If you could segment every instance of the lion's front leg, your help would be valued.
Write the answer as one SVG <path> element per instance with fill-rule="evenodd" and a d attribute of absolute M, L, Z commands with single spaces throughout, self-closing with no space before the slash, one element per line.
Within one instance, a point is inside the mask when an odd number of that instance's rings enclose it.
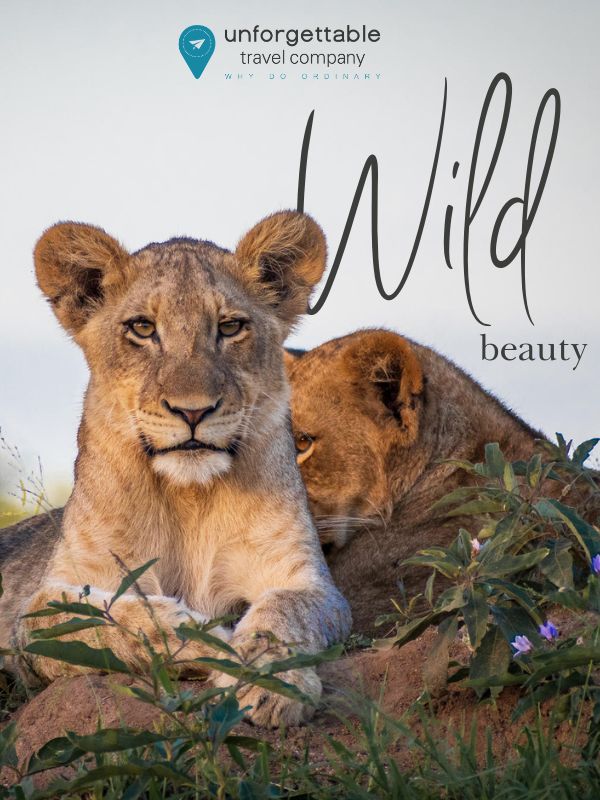
<path fill-rule="evenodd" d="M 266 592 L 251 606 L 238 625 L 230 642 L 245 662 L 257 666 L 269 661 L 288 659 L 293 652 L 316 653 L 345 638 L 350 631 L 351 620 L 347 602 L 332 584 L 319 589 L 295 590 L 271 590 Z M 311 705 L 305 705 L 292 699 L 253 685 L 243 686 L 237 694 L 241 706 L 252 706 L 246 717 L 256 724 L 269 727 L 300 724 L 310 718 L 321 696 L 322 686 L 315 668 L 303 668 L 280 673 L 276 676 L 294 685 L 311 699 Z M 213 679 L 218 686 L 232 685 L 236 679 L 224 674 L 217 674 Z"/>
<path fill-rule="evenodd" d="M 60 636 L 60 641 L 79 641 L 93 648 L 107 648 L 133 672 L 142 673 L 148 669 L 153 651 L 161 654 L 170 664 L 172 671 L 179 675 L 207 674 L 206 666 L 193 662 L 195 658 L 215 655 L 215 651 L 202 643 L 191 641 L 183 644 L 174 631 L 180 624 L 191 621 L 206 622 L 204 618 L 173 597 L 154 595 L 145 600 L 129 592 L 120 597 L 112 606 L 100 625 Z M 58 584 L 49 584 L 36 593 L 29 604 L 27 614 L 48 608 L 48 602 L 57 600 L 68 603 L 83 602 L 104 610 L 110 595 L 104 591 L 92 588 L 83 600 L 76 588 Z M 27 665 L 36 678 L 49 683 L 59 677 L 101 670 L 65 662 L 25 651 Z M 17 645 L 22 649 L 39 637 L 31 636 L 37 631 L 64 623 L 80 615 L 68 611 L 51 616 L 21 618 L 17 633 Z M 223 628 L 212 628 L 211 634 L 227 639 L 229 634 Z"/>

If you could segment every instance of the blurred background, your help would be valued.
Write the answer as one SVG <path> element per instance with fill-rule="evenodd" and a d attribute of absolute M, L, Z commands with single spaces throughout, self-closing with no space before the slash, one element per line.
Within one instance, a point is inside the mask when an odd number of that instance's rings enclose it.
<path fill-rule="evenodd" d="M 43 485 L 47 503 L 61 505 L 69 491 L 86 370 L 82 355 L 61 331 L 35 285 L 30 254 L 37 238 L 54 221 L 70 219 L 98 224 L 133 249 L 183 233 L 233 248 L 241 234 L 269 211 L 295 206 L 300 148 L 308 114 L 316 110 L 306 185 L 306 209 L 322 224 L 334 255 L 365 158 L 374 152 L 380 168 L 379 241 L 384 285 L 392 290 L 403 272 L 415 238 L 432 163 L 442 104 L 444 78 L 448 78 L 448 108 L 437 179 L 419 252 L 407 286 L 393 302 L 378 295 L 372 276 L 369 192 L 360 206 L 338 278 L 323 311 L 305 320 L 289 344 L 306 348 L 362 326 L 388 326 L 447 354 L 536 427 L 580 440 L 598 433 L 598 300 L 600 288 L 597 239 L 600 184 L 597 33 L 600 16 L 598 3 L 543 0 L 400 2 L 388 0 L 287 3 L 253 0 L 237 5 L 216 1 L 105 0 L 102 4 L 75 0 L 3 0 L 0 6 L 0 230 L 1 234 L 0 353 L 0 521 L 14 522 L 27 492 Z M 468 311 L 459 260 L 467 178 L 478 120 L 486 90 L 497 72 L 506 71 L 513 81 L 513 104 L 505 142 L 492 183 L 471 232 L 472 291 L 489 339 L 495 342 L 587 342 L 586 352 L 576 372 L 568 362 L 481 362 L 480 327 Z M 369 71 L 371 80 L 335 80 L 345 69 L 312 68 L 303 81 L 300 68 L 288 68 L 286 80 L 267 78 L 271 68 L 252 67 L 253 79 L 239 64 L 239 46 L 223 43 L 223 28 L 270 27 L 366 26 L 381 30 L 381 41 L 368 45 L 305 45 L 305 52 L 365 52 L 361 75 Z M 529 297 L 535 328 L 527 321 L 521 299 L 518 261 L 502 271 L 491 266 L 489 238 L 500 207 L 512 196 L 522 194 L 532 127 L 541 97 L 550 86 L 559 89 L 563 105 L 557 149 L 544 196 L 527 242 Z M 216 33 L 216 52 L 200 80 L 194 80 L 178 51 L 179 33 L 191 24 L 205 24 Z M 452 249 L 456 269 L 448 271 L 442 254 L 445 204 L 455 205 Z M 479 163 L 487 167 L 500 115 L 500 102 L 494 103 Z M 507 222 L 501 242 L 504 253 L 517 236 L 517 214 Z M 541 132 L 534 186 L 547 148 L 550 114 Z M 243 49 L 267 53 L 282 47 L 245 45 Z M 454 160 L 461 162 L 456 181 L 450 176 Z"/>

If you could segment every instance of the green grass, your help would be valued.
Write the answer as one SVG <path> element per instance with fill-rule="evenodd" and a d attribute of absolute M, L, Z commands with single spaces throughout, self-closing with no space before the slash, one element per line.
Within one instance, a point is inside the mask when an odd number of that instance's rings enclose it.
<path fill-rule="evenodd" d="M 458 734 L 448 743 L 442 742 L 426 727 L 421 736 L 414 736 L 404 722 L 386 718 L 373 703 L 362 703 L 356 720 L 346 722 L 355 742 L 352 747 L 331 736 L 318 767 L 311 763 L 307 753 L 292 754 L 253 737 L 251 728 L 243 739 L 230 731 L 240 717 L 234 701 L 229 697 L 182 715 L 181 721 L 163 734 L 126 730 L 101 730 L 89 737 L 70 736 L 50 743 L 30 762 L 29 775 L 13 787 L 0 789 L 0 797 L 41 799 L 54 797 L 108 799 L 205 798 L 338 798 L 342 800 L 366 800 L 372 798 L 475 800 L 557 800 L 561 798 L 593 800 L 600 789 L 600 767 L 597 760 L 574 755 L 569 765 L 541 717 L 530 727 L 523 727 L 523 743 L 515 747 L 510 759 L 500 764 L 493 755 L 490 737 L 487 752 L 478 758 L 476 734 Z M 75 765 L 75 775 L 54 780 L 47 789 L 38 791 L 32 789 L 32 776 L 40 769 L 61 764 Z M 406 771 L 398 766 L 397 753 L 400 746 L 413 755 L 417 765 Z M 177 695 L 170 695 L 170 704 L 175 705 Z"/>
<path fill-rule="evenodd" d="M 493 752 L 491 734 L 485 743 L 477 741 L 475 721 L 470 732 L 441 737 L 432 705 L 424 695 L 400 720 L 389 717 L 372 700 L 348 697 L 344 707 L 353 709 L 350 716 L 335 708 L 339 721 L 331 736 L 316 728 L 314 735 L 327 741 L 316 761 L 296 746 L 286 747 L 285 737 L 266 736 L 245 724 L 234 692 L 246 683 L 259 683 L 285 695 L 298 692 L 285 683 L 285 672 L 274 673 L 268 664 L 258 667 L 229 652 L 224 667 L 238 681 L 232 688 L 216 690 L 200 684 L 198 692 L 192 693 L 171 677 L 172 657 L 154 652 L 146 642 L 153 659 L 148 674 L 137 677 L 135 685 L 121 686 L 121 691 L 161 712 L 161 723 L 154 731 L 100 728 L 86 737 L 70 733 L 46 743 L 26 764 L 19 764 L 15 750 L 19 727 L 9 723 L 0 734 L 0 764 L 16 783 L 0 790 L 0 798 L 40 800 L 53 797 L 106 799 L 207 798 L 248 800 L 252 798 L 357 798 L 396 798 L 420 800 L 427 798 L 516 800 L 520 798 L 568 798 L 590 800 L 600 792 L 600 767 L 595 746 L 582 747 L 575 723 L 569 729 L 568 742 L 580 745 L 560 745 L 553 731 L 567 717 L 557 707 L 548 721 L 538 713 L 531 725 L 522 725 L 511 753 L 500 762 Z M 109 672 L 127 672 L 126 666 L 101 651 L 60 640 L 69 627 L 64 622 L 59 631 L 50 627 L 34 644 L 50 657 L 93 666 Z M 186 625 L 177 630 L 183 645 L 192 638 L 211 643 L 210 625 Z M 310 658 L 292 653 L 286 667 L 297 668 L 339 656 L 339 649 Z M 34 777 L 45 770 L 61 768 L 65 777 L 55 778 L 46 790 L 34 790 Z M 13 684 L 0 698 L 5 718 L 22 697 Z M 89 618 L 113 626 L 109 603 L 106 612 L 90 605 Z M 588 717 L 588 699 L 581 694 L 575 716 Z M 76 607 L 79 627 L 87 615 L 85 599 Z M 53 611 L 70 611 L 65 603 L 48 608 L 50 626 Z M 137 633 L 120 626 L 124 635 L 138 637 Z M 561 688 L 557 684 L 554 699 L 560 700 Z M 133 585 L 132 573 L 123 580 Z M 402 770 L 399 762 L 412 765 Z"/>
<path fill-rule="evenodd" d="M 429 800 L 596 800 L 600 794 L 600 576 L 592 569 L 594 556 L 600 554 L 600 533 L 589 521 L 588 501 L 598 499 L 597 475 L 584 466 L 592 440 L 572 452 L 561 436 L 548 461 L 508 464 L 496 444 L 488 446 L 484 465 L 461 465 L 478 477 L 475 487 L 442 502 L 473 518 L 477 538 L 462 528 L 450 548 L 434 548 L 410 559 L 444 575 L 453 585 L 436 599 L 431 578 L 419 603 L 398 604 L 386 621 L 397 622 L 396 646 L 401 646 L 432 624 L 437 627 L 436 687 L 453 680 L 472 693 L 473 702 L 500 703 L 503 686 L 514 686 L 521 696 L 511 722 L 512 747 L 499 758 L 490 731 L 484 741 L 478 741 L 475 720 L 470 731 L 441 736 L 446 720 L 436 717 L 434 702 L 425 693 L 401 719 L 390 718 L 375 702 L 357 697 L 334 710 L 339 720 L 329 735 L 317 724 L 312 735 L 313 750 L 298 748 L 298 737 L 286 745 L 285 735 L 265 735 L 243 724 L 235 690 L 254 682 L 288 696 L 297 696 L 297 690 L 285 682 L 286 672 L 248 662 L 228 651 L 222 667 L 237 680 L 232 688 L 214 690 L 202 685 L 193 694 L 172 678 L 176 655 L 156 653 L 146 641 L 151 668 L 122 690 L 160 712 L 161 724 L 155 731 L 99 728 L 87 737 L 70 733 L 48 742 L 23 765 L 16 757 L 17 725 L 6 722 L 26 696 L 18 684 L 0 671 L 0 767 L 14 784 L 0 788 L 0 798 L 36 800 L 58 797 L 90 800 L 225 799 L 309 798 Z M 61 639 L 89 624 L 117 625 L 109 611 L 119 592 L 105 609 L 90 607 L 84 593 L 79 604 L 54 604 L 45 611 L 49 627 L 37 633 L 31 652 L 108 672 L 125 673 L 128 669 L 111 653 Z M 575 625 L 560 639 L 545 640 L 538 628 L 558 602 L 575 617 Z M 545 487 L 554 483 L 588 485 L 591 492 L 578 508 L 557 504 Z M 447 659 L 443 645 L 465 631 L 472 650 L 471 664 L 460 667 Z M 213 643 L 209 625 L 187 624 L 177 630 L 183 648 L 190 639 Z M 311 658 L 293 652 L 284 667 L 300 668 L 339 656 L 340 648 Z M 45 790 L 34 789 L 35 776 L 51 768 L 63 773 Z M 52 627 L 52 613 L 73 613 L 73 622 Z M 527 634 L 531 650 L 515 653 L 513 639 Z M 123 577 L 125 588 L 135 587 L 135 580 L 149 564 Z M 346 644 L 346 652 L 364 647 L 363 638 L 354 636 Z M 140 636 L 120 625 L 124 636 Z M 320 740 L 316 760 L 311 754 Z"/>

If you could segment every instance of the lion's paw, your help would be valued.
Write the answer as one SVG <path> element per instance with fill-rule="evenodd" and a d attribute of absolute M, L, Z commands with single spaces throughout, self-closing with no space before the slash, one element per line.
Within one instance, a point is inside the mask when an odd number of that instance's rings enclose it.
<path fill-rule="evenodd" d="M 303 703 L 252 684 L 245 685 L 237 691 L 237 697 L 240 708 L 247 708 L 245 716 L 248 721 L 256 725 L 269 728 L 274 728 L 282 726 L 296 726 L 307 722 L 313 715 L 322 691 L 322 684 L 315 670 L 310 668 L 299 670 L 292 670 L 276 675 L 282 680 L 295 686 L 312 701 L 310 705 Z M 214 677 L 215 685 L 224 687 L 236 682 L 229 676 L 222 673 Z"/>

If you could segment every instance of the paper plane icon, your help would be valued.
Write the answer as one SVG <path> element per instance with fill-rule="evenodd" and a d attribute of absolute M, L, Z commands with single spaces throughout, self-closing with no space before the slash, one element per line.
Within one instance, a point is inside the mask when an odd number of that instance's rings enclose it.
<path fill-rule="evenodd" d="M 179 48 L 181 55 L 195 79 L 199 79 L 215 51 L 215 37 L 212 31 L 204 25 L 191 25 L 184 29 L 179 36 Z"/>

